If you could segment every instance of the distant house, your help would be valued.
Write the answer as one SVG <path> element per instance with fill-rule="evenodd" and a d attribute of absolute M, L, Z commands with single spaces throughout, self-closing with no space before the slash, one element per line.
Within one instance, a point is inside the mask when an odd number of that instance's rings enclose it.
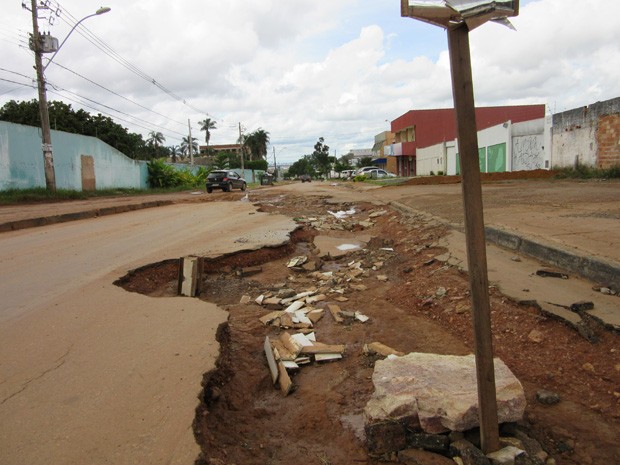
<path fill-rule="evenodd" d="M 218 153 L 223 152 L 231 154 L 239 154 L 241 151 L 241 144 L 222 144 L 220 145 L 200 145 L 199 150 L 201 154 L 207 154 L 207 149 L 212 152 Z"/>
<path fill-rule="evenodd" d="M 428 170 L 436 173 L 441 171 L 450 173 L 448 149 L 452 143 L 455 147 L 454 171 L 458 172 L 458 161 L 456 157 L 456 122 L 454 109 L 431 109 L 429 110 L 412 110 L 402 115 L 391 122 L 391 131 L 394 135 L 394 143 L 385 147 L 384 152 L 387 157 L 395 157 L 395 173 L 401 176 L 414 176 L 418 174 L 417 161 L 420 149 L 436 146 L 444 143 L 444 150 L 443 159 L 438 162 L 435 170 Z M 521 123 L 544 119 L 546 106 L 540 105 L 505 106 L 499 107 L 482 107 L 476 108 L 476 120 L 478 132 L 499 125 Z M 495 146 L 494 160 L 502 157 L 497 152 L 500 148 Z M 504 154 L 509 151 L 504 147 Z"/>

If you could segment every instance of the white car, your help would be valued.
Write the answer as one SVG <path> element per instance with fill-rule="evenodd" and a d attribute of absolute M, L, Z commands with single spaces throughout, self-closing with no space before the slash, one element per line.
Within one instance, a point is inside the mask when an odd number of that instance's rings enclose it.
<path fill-rule="evenodd" d="M 376 178 L 389 178 L 396 177 L 396 175 L 392 173 L 386 171 L 382 169 L 372 169 L 361 173 L 368 177 L 375 179 Z"/>
<path fill-rule="evenodd" d="M 362 167 L 358 169 L 355 171 L 355 175 L 365 174 L 367 172 L 365 171 L 374 170 L 378 168 L 375 166 L 365 166 L 367 167 Z"/>

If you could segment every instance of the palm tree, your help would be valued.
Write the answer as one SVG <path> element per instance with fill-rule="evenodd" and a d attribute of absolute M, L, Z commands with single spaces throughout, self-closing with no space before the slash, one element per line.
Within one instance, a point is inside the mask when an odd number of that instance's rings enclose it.
<path fill-rule="evenodd" d="M 207 152 L 208 150 L 209 143 L 210 141 L 210 137 L 211 135 L 210 130 L 218 128 L 216 126 L 216 121 L 215 121 L 210 118 L 207 118 L 203 121 L 199 121 L 200 126 L 201 125 L 200 129 L 201 131 L 205 131 L 205 141 L 207 145 Z"/>
<path fill-rule="evenodd" d="M 254 156 L 258 159 L 265 159 L 267 152 L 267 146 L 270 140 L 269 133 L 260 128 L 252 133 L 244 137 L 243 145 L 246 147 L 249 153 L 249 159 L 252 160 Z"/>
<path fill-rule="evenodd" d="M 253 132 L 253 136 L 255 139 L 255 145 L 257 153 L 256 154 L 259 159 L 265 159 L 267 155 L 267 147 L 270 141 L 269 133 L 261 128 L 260 128 Z"/>
<path fill-rule="evenodd" d="M 147 140 L 147 144 L 148 144 L 154 147 L 156 153 L 157 155 L 159 151 L 158 147 L 165 141 L 165 138 L 161 132 L 158 132 L 152 131 L 149 133 L 149 137 Z"/>
<path fill-rule="evenodd" d="M 185 136 L 184 138 L 183 136 L 182 142 L 180 146 L 180 148 L 183 154 L 189 154 L 190 143 L 189 140 L 189 136 Z M 198 146 L 197 139 L 193 137 L 192 136 L 191 141 L 192 153 L 197 153 L 198 151 Z"/>
<path fill-rule="evenodd" d="M 180 154 L 181 149 L 180 148 L 178 145 L 172 145 L 174 146 L 170 146 L 169 149 L 173 164 L 174 162 L 175 164 L 177 160 L 177 156 L 181 155 Z"/>

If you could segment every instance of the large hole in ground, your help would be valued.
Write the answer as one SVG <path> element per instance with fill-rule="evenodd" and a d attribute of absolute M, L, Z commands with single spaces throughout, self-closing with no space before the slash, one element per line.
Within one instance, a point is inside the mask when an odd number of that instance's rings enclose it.
<path fill-rule="evenodd" d="M 241 252 L 205 261 L 205 288 L 200 298 L 218 304 L 230 312 L 228 322 L 220 327 L 216 335 L 222 349 L 215 370 L 204 375 L 201 399 L 193 427 L 202 452 L 197 464 L 269 465 L 299 463 L 343 465 L 379 463 L 367 454 L 360 436 L 363 409 L 372 392 L 373 359 L 363 355 L 363 345 L 376 340 L 403 352 L 429 352 L 443 354 L 465 354 L 473 348 L 467 276 L 437 259 L 444 251 L 436 243 L 446 230 L 438 224 L 426 224 L 424 218 L 406 218 L 393 212 L 376 219 L 376 225 L 363 231 L 375 237 L 366 249 L 323 264 L 322 271 L 347 271 L 349 262 L 360 262 L 366 273 L 353 281 L 366 286 L 366 290 L 346 289 L 344 302 L 333 301 L 336 294 L 316 306 L 338 303 L 344 310 L 360 311 L 371 318 L 367 323 L 336 324 L 328 313 L 315 325 L 318 341 L 346 346 L 344 358 L 334 363 L 309 365 L 292 376 L 296 390 L 286 398 L 273 386 L 263 351 L 264 336 L 277 337 L 282 330 L 264 325 L 258 319 L 269 311 L 252 302 L 257 295 L 287 287 L 300 291 L 318 285 L 311 271 L 290 271 L 286 266 L 287 259 L 302 252 L 314 258 L 312 239 L 317 232 L 305 228 L 295 232 L 290 243 L 277 248 Z M 496 355 L 503 359 L 524 383 L 529 401 L 526 418 L 535 418 L 534 431 L 549 452 L 559 457 L 556 446 L 561 439 L 554 431 L 567 425 L 580 424 L 579 445 L 569 456 L 562 452 L 565 463 L 612 463 L 616 445 L 612 418 L 617 408 L 611 378 L 584 376 L 583 363 L 614 367 L 611 348 L 617 346 L 617 335 L 604 334 L 596 347 L 576 337 L 573 330 L 541 317 L 535 309 L 517 305 L 493 287 L 491 294 Z M 153 296 L 175 296 L 179 261 L 175 258 L 138 269 L 116 282 L 125 289 Z M 536 404 L 535 391 L 542 387 L 562 393 L 565 400 L 550 416 L 548 407 Z M 535 345 L 527 342 L 528 333 L 536 328 L 545 332 L 545 341 Z M 261 266 L 261 273 L 243 278 L 236 273 L 239 268 Z M 381 250 L 385 237 L 393 241 L 394 254 Z M 238 303 L 243 294 L 253 298 L 248 306 Z M 280 205 L 265 206 L 266 211 L 276 211 Z M 295 207 L 295 201 L 288 201 L 283 208 Z M 387 281 L 379 280 L 377 275 L 386 275 Z"/>

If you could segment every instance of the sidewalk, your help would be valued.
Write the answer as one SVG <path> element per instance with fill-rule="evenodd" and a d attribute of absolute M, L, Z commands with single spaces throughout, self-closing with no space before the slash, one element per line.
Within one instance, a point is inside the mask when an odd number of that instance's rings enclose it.
<path fill-rule="evenodd" d="M 189 191 L 177 193 L 121 197 L 95 198 L 84 200 L 0 206 L 0 233 L 4 232 L 65 222 L 91 218 L 136 210 L 180 203 L 200 202 L 212 200 L 204 191 Z"/>

